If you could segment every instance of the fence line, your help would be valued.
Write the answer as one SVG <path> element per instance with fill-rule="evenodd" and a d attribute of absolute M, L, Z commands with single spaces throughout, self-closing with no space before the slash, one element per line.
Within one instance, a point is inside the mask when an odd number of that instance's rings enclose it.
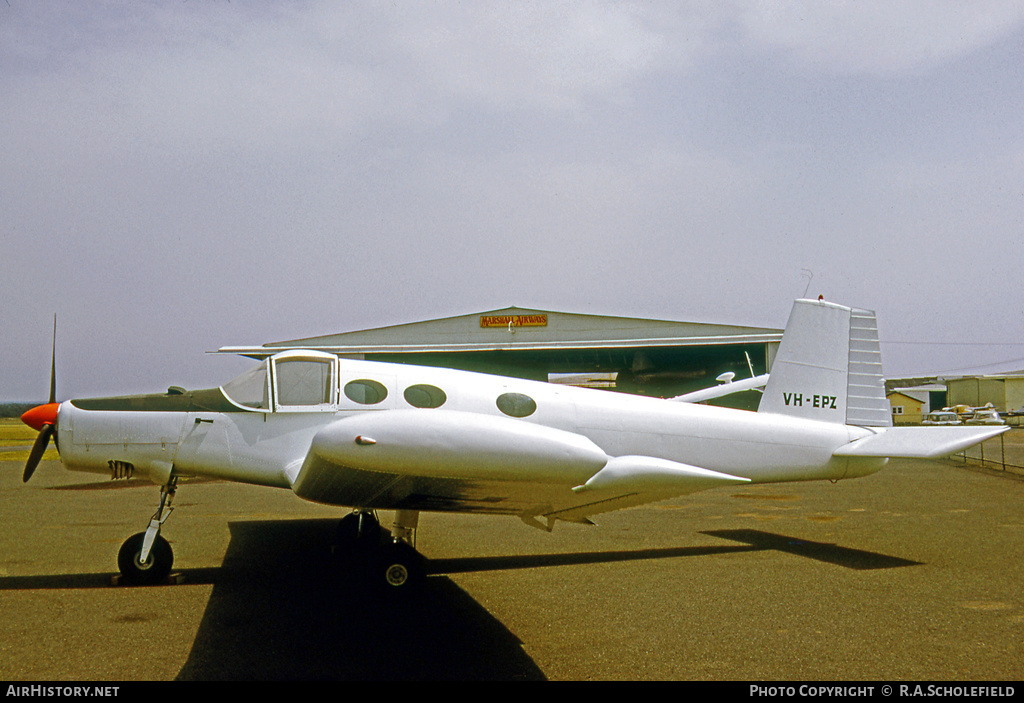
<path fill-rule="evenodd" d="M 1008 431 L 958 454 L 951 455 L 952 458 L 965 464 L 970 463 L 975 463 L 988 468 L 994 468 L 1015 473 L 1024 473 L 1024 428 L 1015 425 Z"/>

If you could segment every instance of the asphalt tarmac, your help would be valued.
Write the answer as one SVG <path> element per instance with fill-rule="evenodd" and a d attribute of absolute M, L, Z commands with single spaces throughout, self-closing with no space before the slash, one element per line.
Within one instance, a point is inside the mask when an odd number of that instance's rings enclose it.
<path fill-rule="evenodd" d="M 417 547 L 430 561 L 431 575 L 418 595 L 402 600 L 380 599 L 338 568 L 329 548 L 340 510 L 303 502 L 286 491 L 215 482 L 183 482 L 163 534 L 171 541 L 182 584 L 145 587 L 111 586 L 118 547 L 128 535 L 143 530 L 156 506 L 159 489 L 143 480 L 110 482 L 44 461 L 29 484 L 21 483 L 21 464 L 0 461 L 0 680 L 66 681 L 189 680 L 614 680 L 1019 681 L 1024 673 L 1024 482 L 1018 477 L 966 468 L 953 462 L 893 462 L 879 474 L 851 481 L 728 488 L 602 516 L 599 528 L 559 523 L 550 535 L 510 518 L 422 514 Z"/>

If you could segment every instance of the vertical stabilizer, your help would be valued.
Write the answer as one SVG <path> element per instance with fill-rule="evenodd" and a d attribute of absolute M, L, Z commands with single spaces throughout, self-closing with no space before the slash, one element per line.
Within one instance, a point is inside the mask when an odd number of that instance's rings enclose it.
<path fill-rule="evenodd" d="M 758 411 L 852 425 L 891 427 L 891 412 L 885 394 L 875 313 L 820 301 L 796 300 L 769 377 Z"/>

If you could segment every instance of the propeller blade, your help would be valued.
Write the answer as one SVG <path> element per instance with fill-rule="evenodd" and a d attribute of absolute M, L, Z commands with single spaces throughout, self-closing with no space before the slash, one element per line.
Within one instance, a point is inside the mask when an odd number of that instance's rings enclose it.
<path fill-rule="evenodd" d="M 51 374 L 49 396 L 48 402 L 51 404 L 56 402 L 56 385 L 55 362 L 55 347 L 56 337 L 57 317 L 55 312 L 54 318 L 53 335 L 53 342 L 51 358 Z"/>
<path fill-rule="evenodd" d="M 48 424 L 43 426 L 34 443 L 28 459 L 26 465 L 23 476 L 23 482 L 27 482 L 31 478 L 43 455 L 47 447 L 55 426 L 51 424 Z"/>
<path fill-rule="evenodd" d="M 57 317 L 54 313 L 52 352 L 51 357 L 51 373 L 48 403 L 31 409 L 22 415 L 22 421 L 39 431 L 28 458 L 23 475 L 23 482 L 27 482 L 31 478 L 48 446 L 51 436 L 56 440 L 55 431 L 59 405 L 56 401 L 56 376 L 55 365 Z"/>

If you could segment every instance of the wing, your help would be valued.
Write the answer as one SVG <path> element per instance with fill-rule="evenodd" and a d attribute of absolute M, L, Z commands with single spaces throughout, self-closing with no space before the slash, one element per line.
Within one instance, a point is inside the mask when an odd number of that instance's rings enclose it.
<path fill-rule="evenodd" d="M 769 378 L 769 374 L 764 374 L 737 381 L 727 380 L 716 386 L 669 398 L 674 401 L 695 403 L 726 396 L 744 391 L 764 388 Z"/>
<path fill-rule="evenodd" d="M 311 501 L 364 508 L 424 510 L 516 515 L 532 524 L 549 529 L 555 519 L 589 523 L 588 516 L 731 483 L 745 483 L 746 479 L 660 459 L 640 456 L 609 457 L 598 445 L 580 434 L 509 418 L 443 410 L 396 410 L 364 413 L 332 422 L 316 434 L 306 459 L 291 480 L 294 493 Z"/>

